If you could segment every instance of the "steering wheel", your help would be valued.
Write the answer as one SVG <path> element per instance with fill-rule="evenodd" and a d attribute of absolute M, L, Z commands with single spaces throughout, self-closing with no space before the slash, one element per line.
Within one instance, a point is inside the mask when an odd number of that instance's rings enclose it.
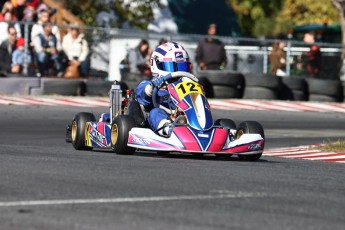
<path fill-rule="evenodd" d="M 172 72 L 174 73 L 170 73 L 163 77 L 165 83 L 166 82 L 170 80 L 175 78 L 186 77 L 190 79 L 195 82 L 198 82 L 199 80 L 197 77 L 190 73 L 186 72 Z M 152 94 L 152 101 L 155 108 L 159 108 L 160 107 L 160 103 L 159 99 L 158 92 L 161 87 L 160 88 L 156 87 L 154 87 Z"/>

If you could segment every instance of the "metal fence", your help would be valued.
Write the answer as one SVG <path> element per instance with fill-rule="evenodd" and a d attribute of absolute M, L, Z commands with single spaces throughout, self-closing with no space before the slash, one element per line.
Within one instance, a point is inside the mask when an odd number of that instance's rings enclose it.
<path fill-rule="evenodd" d="M 128 49 L 136 46 L 141 39 L 146 39 L 150 42 L 150 46 L 154 49 L 157 45 L 159 40 L 164 37 L 168 40 L 179 42 L 186 48 L 192 60 L 194 66 L 197 66 L 194 59 L 197 42 L 207 35 L 183 34 L 160 34 L 143 31 L 125 30 L 113 28 L 89 27 L 85 26 L 80 30 L 84 33 L 90 48 L 90 55 L 92 74 L 98 76 L 112 80 L 121 80 L 120 68 L 119 64 L 126 55 Z M 246 73 L 267 73 L 269 66 L 269 54 L 273 43 L 278 41 L 270 39 L 257 39 L 243 38 L 223 37 L 219 36 L 218 38 L 224 42 L 228 60 L 228 64 L 225 70 Z M 335 79 L 339 79 L 340 60 L 342 49 L 341 44 L 321 43 L 315 43 L 321 47 L 322 58 L 321 75 L 322 78 Z M 309 50 L 302 41 L 286 40 L 287 45 L 286 49 L 287 53 L 287 60 L 294 58 Z M 30 30 L 32 23 L 19 22 L 22 31 L 22 35 L 26 38 L 25 49 L 29 51 L 30 47 L 29 42 Z M 58 25 L 60 31 L 61 37 L 69 30 L 69 25 Z M 287 66 L 287 72 L 291 75 L 295 75 L 295 66 Z M 29 74 L 29 65 L 25 64 L 23 72 L 25 75 Z"/>

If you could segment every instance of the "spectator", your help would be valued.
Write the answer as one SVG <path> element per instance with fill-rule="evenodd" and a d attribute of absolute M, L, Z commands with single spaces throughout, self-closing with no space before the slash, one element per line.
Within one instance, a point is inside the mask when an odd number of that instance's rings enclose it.
<path fill-rule="evenodd" d="M 208 27 L 208 37 L 204 39 L 199 42 L 196 51 L 196 61 L 198 65 L 201 70 L 223 70 L 225 67 L 227 63 L 227 59 L 225 50 L 224 45 L 221 41 L 213 37 L 215 36 L 217 32 L 217 28 L 216 24 L 210 24 Z"/>
<path fill-rule="evenodd" d="M 310 49 L 310 51 L 304 52 L 302 55 L 298 57 L 298 61 L 297 68 L 298 70 L 302 70 L 304 74 L 306 74 L 311 77 L 318 77 L 320 73 L 321 65 L 321 56 L 320 47 L 314 44 L 315 42 L 315 34 L 311 32 L 308 32 L 304 34 L 304 41 L 308 46 Z"/>
<path fill-rule="evenodd" d="M 84 39 L 84 34 L 79 32 L 81 31 L 79 29 L 76 24 L 75 26 L 71 27 L 71 28 L 67 34 L 63 37 L 62 46 L 64 52 L 67 56 L 69 61 L 69 65 L 72 66 L 76 66 L 78 69 L 81 76 L 88 76 L 90 67 L 90 63 L 88 58 L 89 52 L 88 44 L 85 38 Z"/>
<path fill-rule="evenodd" d="M 4 21 L 1 21 L 0 24 L 0 43 L 7 39 L 9 35 L 8 32 L 8 28 L 10 23 L 13 23 L 12 13 L 8 11 L 4 13 Z M 21 37 L 21 32 L 20 27 L 18 23 L 14 23 L 14 27 L 15 27 L 17 33 L 17 37 Z"/>
<path fill-rule="evenodd" d="M 163 38 L 160 39 L 156 48 L 161 45 L 166 43 L 169 41 L 167 39 L 163 37 Z"/>
<path fill-rule="evenodd" d="M 139 74 L 141 74 L 145 76 L 151 76 L 151 72 L 150 68 L 149 61 L 150 60 L 152 51 L 147 40 L 143 39 L 143 41 L 142 39 L 136 48 L 130 49 L 128 54 L 129 70 L 130 73 Z"/>
<path fill-rule="evenodd" d="M 23 38 L 19 38 L 16 42 L 16 48 L 13 53 L 12 56 L 12 73 L 20 73 L 22 70 L 26 60 L 27 63 L 31 63 L 31 57 L 29 52 L 25 53 L 25 39 Z"/>
<path fill-rule="evenodd" d="M 12 15 L 12 19 L 15 20 L 17 19 L 15 14 L 14 13 L 14 8 L 13 4 L 9 1 L 6 1 L 3 6 L 0 14 L 0 21 L 3 21 L 4 19 L 4 15 L 6 12 L 10 12 Z"/>
<path fill-rule="evenodd" d="M 43 33 L 43 24 L 52 22 L 51 21 L 49 11 L 43 8 L 42 10 L 38 12 L 38 20 L 36 24 L 34 24 L 31 30 L 31 41 L 34 41 L 35 37 L 36 37 L 40 34 Z M 60 34 L 57 26 L 53 26 L 52 28 L 52 32 L 60 43 L 61 40 L 60 39 Z"/>
<path fill-rule="evenodd" d="M 26 7 L 26 0 L 11 0 L 12 3 L 14 7 L 14 11 L 18 21 L 20 21 L 23 19 L 24 13 L 23 15 L 24 10 Z"/>
<path fill-rule="evenodd" d="M 63 76 L 62 69 L 62 65 L 60 56 L 61 50 L 61 44 L 57 38 L 52 32 L 52 26 L 49 24 L 43 24 L 43 28 L 44 32 L 36 36 L 34 40 L 34 47 L 36 55 L 36 58 L 39 70 L 36 76 L 40 77 L 47 73 L 50 68 L 50 66 L 59 77 Z"/>
<path fill-rule="evenodd" d="M 284 50 L 284 49 L 286 45 L 284 42 L 277 42 L 272 44 L 272 50 L 269 57 L 270 63 L 270 73 L 277 76 L 285 76 L 287 75 L 285 71 L 286 65 L 286 53 Z"/>
<path fill-rule="evenodd" d="M 17 32 L 14 26 L 10 25 L 8 28 L 8 39 L 7 39 L 1 43 L 0 48 L 0 71 L 2 75 L 6 75 L 7 73 L 12 72 L 11 69 L 12 54 L 16 47 L 17 36 Z"/>

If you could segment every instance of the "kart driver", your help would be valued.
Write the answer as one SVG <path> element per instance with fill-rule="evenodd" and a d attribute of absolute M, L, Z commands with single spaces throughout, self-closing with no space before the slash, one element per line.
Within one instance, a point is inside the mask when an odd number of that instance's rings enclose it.
<path fill-rule="evenodd" d="M 152 76 L 153 77 L 151 81 L 147 80 L 142 81 L 138 86 L 136 90 L 136 96 L 138 101 L 144 108 L 145 112 L 149 113 L 147 119 L 151 129 L 154 130 L 159 130 L 158 134 L 165 137 L 170 137 L 173 128 L 171 120 L 169 120 L 169 115 L 163 108 L 154 108 L 152 100 L 152 94 L 154 87 L 161 88 L 165 84 L 163 77 L 172 72 L 182 71 L 183 72 L 190 72 L 190 63 L 188 54 L 184 48 L 179 44 L 175 42 L 169 42 L 158 46 L 152 54 L 150 61 Z M 169 95 L 166 90 L 159 90 L 158 95 L 160 97 L 161 105 L 167 108 L 175 109 L 176 107 L 173 103 L 168 101 Z"/>

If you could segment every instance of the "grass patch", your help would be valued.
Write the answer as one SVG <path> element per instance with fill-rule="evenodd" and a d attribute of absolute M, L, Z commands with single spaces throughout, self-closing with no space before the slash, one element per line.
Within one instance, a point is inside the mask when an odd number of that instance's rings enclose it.
<path fill-rule="evenodd" d="M 311 149 L 318 150 L 319 150 L 327 152 L 345 152 L 345 140 L 339 140 L 335 142 L 332 142 L 329 140 L 325 141 L 324 142 L 324 143 L 318 146 L 311 147 L 313 148 Z"/>

